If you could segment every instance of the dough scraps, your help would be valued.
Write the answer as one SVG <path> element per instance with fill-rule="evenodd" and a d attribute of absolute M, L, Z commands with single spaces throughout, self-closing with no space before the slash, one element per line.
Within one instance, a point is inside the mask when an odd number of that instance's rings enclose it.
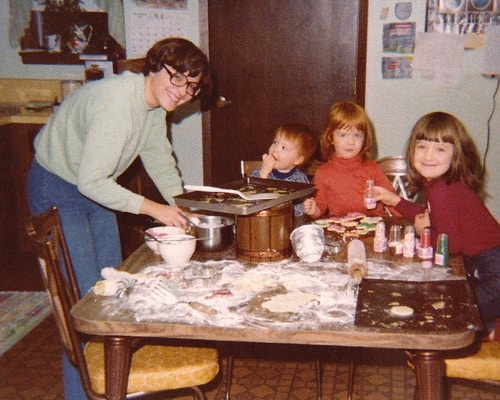
<path fill-rule="evenodd" d="M 298 292 L 290 292 L 285 294 L 281 294 L 274 296 L 269 300 L 263 303 L 262 302 L 262 307 L 272 312 L 279 313 L 295 313 L 299 311 L 302 306 L 316 299 L 315 295 Z"/>

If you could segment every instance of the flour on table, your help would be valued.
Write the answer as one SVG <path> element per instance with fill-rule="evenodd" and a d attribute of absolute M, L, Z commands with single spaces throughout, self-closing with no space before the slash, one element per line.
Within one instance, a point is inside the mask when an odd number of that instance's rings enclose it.
<path fill-rule="evenodd" d="M 298 312 L 302 306 L 309 303 L 317 298 L 317 296 L 300 292 L 291 292 L 284 294 L 276 295 L 266 302 L 262 303 L 262 307 L 272 312 L 279 313 Z"/>

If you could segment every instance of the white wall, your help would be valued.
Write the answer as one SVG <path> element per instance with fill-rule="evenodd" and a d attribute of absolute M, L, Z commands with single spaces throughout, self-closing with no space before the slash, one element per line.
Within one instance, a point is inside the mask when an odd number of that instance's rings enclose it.
<path fill-rule="evenodd" d="M 9 0 L 0 0 L 0 78 L 19 78 L 64 80 L 68 79 L 85 80 L 84 66 L 66 65 L 34 65 L 23 64 L 18 53 L 20 49 L 13 49 L 9 44 L 8 36 L 9 20 Z M 171 136 L 175 154 L 178 161 L 178 166 L 184 181 L 190 184 L 203 184 L 203 176 L 202 144 L 201 123 L 201 113 L 199 112 L 184 119 L 179 123 L 172 126 Z M 188 4 L 192 23 L 189 27 L 187 38 L 199 45 L 198 10 L 198 0 L 189 0 Z"/>
<path fill-rule="evenodd" d="M 366 104 L 366 109 L 374 125 L 380 156 L 403 154 L 406 140 L 413 125 L 419 117 L 430 111 L 443 110 L 452 113 L 462 120 L 474 138 L 480 151 L 484 153 L 486 146 L 487 122 L 493 107 L 492 98 L 497 80 L 483 78 L 480 73 L 481 51 L 466 51 L 463 79 L 458 88 L 445 88 L 417 77 L 406 80 L 383 80 L 381 74 L 382 40 L 382 27 L 384 22 L 395 22 L 394 0 L 370 0 L 369 9 Z M 8 45 L 8 24 L 9 6 L 7 0 L 0 0 L 0 63 L 0 78 L 77 79 L 84 79 L 83 67 L 78 66 L 23 65 L 16 51 Z M 202 183 L 203 178 L 202 158 L 201 117 L 198 113 L 172 128 L 173 143 L 183 177 L 186 183 Z M 500 112 L 497 108 L 491 120 L 490 148 L 486 165 L 489 175 L 486 188 L 490 196 L 487 200 L 487 205 L 498 220 L 500 218 Z M 425 0 L 412 0 L 413 11 L 409 21 L 416 21 L 418 33 L 424 31 L 425 11 Z M 199 43 L 198 16 L 198 0 L 190 0 L 189 7 L 193 7 L 193 23 L 189 30 L 189 37 L 194 43 Z M 390 11 L 387 20 L 380 20 L 381 7 L 389 7 Z M 500 99 L 498 94 L 495 102 L 500 105 Z"/>
<path fill-rule="evenodd" d="M 368 42 L 367 66 L 366 109 L 374 126 L 378 147 L 379 157 L 404 154 L 405 144 L 414 123 L 423 115 L 429 112 L 440 110 L 454 114 L 466 125 L 482 155 L 486 149 L 488 120 L 493 109 L 493 95 L 498 80 L 484 78 L 480 72 L 482 50 L 466 51 L 464 59 L 463 79 L 459 87 L 453 88 L 439 86 L 433 82 L 415 76 L 411 79 L 382 79 L 381 66 L 381 59 L 384 54 L 382 50 L 382 28 L 384 23 L 398 21 L 394 15 L 394 6 L 396 2 L 392 0 L 370 0 L 369 7 Z M 496 95 L 497 108 L 490 122 L 491 128 L 489 150 L 486 163 L 488 177 L 486 189 L 490 196 L 485 203 L 496 218 L 500 220 L 500 108 L 500 94 Z M 417 32 L 423 32 L 425 27 L 425 0 L 412 0 L 413 13 L 407 21 L 416 21 Z M 390 12 L 386 20 L 380 19 L 380 12 L 383 7 L 389 7 Z"/>

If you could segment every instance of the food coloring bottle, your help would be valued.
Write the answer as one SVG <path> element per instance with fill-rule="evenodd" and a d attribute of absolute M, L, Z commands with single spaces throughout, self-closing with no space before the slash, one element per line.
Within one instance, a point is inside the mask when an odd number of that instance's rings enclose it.
<path fill-rule="evenodd" d="M 420 259 L 422 268 L 427 269 L 431 268 L 433 264 L 433 249 L 431 243 L 431 236 L 429 227 L 425 227 L 421 236 L 420 241 L 420 246 L 418 252 L 418 256 Z"/>
<path fill-rule="evenodd" d="M 403 257 L 408 258 L 412 258 L 415 254 L 415 233 L 414 226 L 412 225 L 407 225 L 405 228 L 404 234 L 403 249 Z"/>
<path fill-rule="evenodd" d="M 448 264 L 449 259 L 448 246 L 448 236 L 445 234 L 439 234 L 437 242 L 437 247 L 435 255 L 435 264 L 442 267 L 446 267 Z"/>
<path fill-rule="evenodd" d="M 385 252 L 387 249 L 387 239 L 385 233 L 385 222 L 383 221 L 379 221 L 376 225 L 375 231 L 374 244 L 374 251 L 380 253 Z"/>
<path fill-rule="evenodd" d="M 371 179 L 366 181 L 366 183 L 364 195 L 364 200 L 365 208 L 368 209 L 375 209 L 376 207 L 376 203 L 374 189 L 374 180 L 371 180 Z"/>

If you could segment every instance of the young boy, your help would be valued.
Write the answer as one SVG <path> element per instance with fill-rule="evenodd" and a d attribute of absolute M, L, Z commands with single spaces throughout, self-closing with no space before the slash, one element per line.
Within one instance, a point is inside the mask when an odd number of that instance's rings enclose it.
<path fill-rule="evenodd" d="M 297 123 L 281 125 L 276 131 L 274 139 L 267 153 L 262 156 L 263 162 L 261 168 L 255 170 L 249 175 L 252 177 L 290 181 L 304 183 L 311 183 L 305 172 L 300 169 L 309 163 L 315 152 L 317 147 L 317 140 L 312 132 L 307 126 Z M 294 205 L 294 225 L 297 225 L 296 220 L 304 217 L 302 200 Z"/>

